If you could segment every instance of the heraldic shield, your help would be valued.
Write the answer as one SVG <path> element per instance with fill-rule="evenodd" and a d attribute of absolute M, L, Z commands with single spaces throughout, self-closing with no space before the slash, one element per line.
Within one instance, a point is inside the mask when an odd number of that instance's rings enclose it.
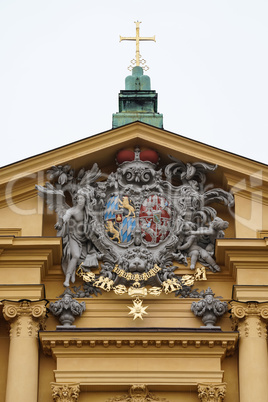
<path fill-rule="evenodd" d="M 88 170 L 82 168 L 77 175 L 70 166 L 53 166 L 48 172 L 49 183 L 44 186 L 36 186 L 40 196 L 45 197 L 50 209 L 57 211 L 58 219 L 55 228 L 63 240 L 62 268 L 65 275 L 64 286 L 68 287 L 78 276 L 83 279 L 83 289 L 76 288 L 76 297 L 89 297 L 93 294 L 98 294 L 97 288 L 121 294 L 131 289 L 145 289 L 155 295 L 172 292 L 183 297 L 194 296 L 192 289 L 194 278 L 204 279 L 206 270 L 216 273 L 221 270 L 214 257 L 215 238 L 224 237 L 224 231 L 228 226 L 228 222 L 217 216 L 217 210 L 208 204 L 221 202 L 231 208 L 234 196 L 220 188 L 205 189 L 206 172 L 212 172 L 218 167 L 203 162 L 185 163 L 170 156 L 171 164 L 159 166 L 159 154 L 153 150 L 141 150 L 137 147 L 134 151 L 129 149 L 119 151 L 116 156 L 116 169 L 107 176 L 103 174 L 96 163 Z M 187 266 L 195 275 L 180 275 L 180 266 Z M 72 199 L 72 206 L 67 204 L 66 199 Z"/>
<path fill-rule="evenodd" d="M 142 204 L 140 209 L 139 220 L 142 234 L 146 242 L 156 244 L 165 239 L 169 235 L 171 227 L 172 219 L 172 211 L 169 203 L 165 197 L 154 194 L 144 200 Z"/>
<path fill-rule="evenodd" d="M 135 206 L 130 197 L 126 196 L 112 195 L 108 200 L 105 207 L 104 216 L 105 228 L 108 235 L 110 239 L 118 243 L 128 243 L 131 241 L 133 232 L 134 232 L 136 225 L 136 219 Z"/>

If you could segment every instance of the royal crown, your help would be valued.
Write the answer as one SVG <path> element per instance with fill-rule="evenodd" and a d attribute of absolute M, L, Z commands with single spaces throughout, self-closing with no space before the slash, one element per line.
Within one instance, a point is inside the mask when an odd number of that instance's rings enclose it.
<path fill-rule="evenodd" d="M 125 149 L 120 150 L 117 154 L 116 157 L 117 164 L 120 165 L 127 162 L 139 161 L 140 162 L 149 162 L 155 165 L 158 163 L 159 157 L 158 153 L 154 150 L 150 149 L 146 149 L 141 151 L 139 147 L 136 147 L 134 151 L 133 150 Z"/>

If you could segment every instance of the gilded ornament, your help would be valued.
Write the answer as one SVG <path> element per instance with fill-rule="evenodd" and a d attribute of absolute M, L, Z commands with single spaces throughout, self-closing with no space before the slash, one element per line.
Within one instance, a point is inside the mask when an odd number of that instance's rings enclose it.
<path fill-rule="evenodd" d="M 83 278 L 83 281 L 88 282 L 94 282 L 95 280 L 95 275 L 92 271 L 88 272 L 83 271 L 82 267 L 83 263 L 81 263 L 78 268 L 76 272 L 76 275 Z"/>
<path fill-rule="evenodd" d="M 194 283 L 194 278 L 195 280 L 194 276 L 190 275 L 185 275 L 183 276 L 182 276 L 181 280 L 184 285 L 188 286 L 192 286 Z"/>
<path fill-rule="evenodd" d="M 178 280 L 177 278 L 171 278 L 173 279 L 168 279 L 164 282 L 162 284 L 164 291 L 167 294 L 175 291 L 181 289 L 181 284 Z"/>
<path fill-rule="evenodd" d="M 128 292 L 128 290 L 126 286 L 124 285 L 118 285 L 114 287 L 113 290 L 116 295 L 122 295 Z"/>
<path fill-rule="evenodd" d="M 140 27 L 139 27 L 141 22 L 139 21 L 137 21 L 135 22 L 136 26 L 136 36 L 134 37 L 121 37 L 120 35 L 120 42 L 124 40 L 133 41 L 137 42 L 136 43 L 136 56 L 134 60 L 132 61 L 135 66 L 136 63 L 136 66 L 140 66 L 140 64 L 145 64 L 146 61 L 141 58 L 139 46 L 139 42 L 142 41 L 154 41 L 155 43 L 155 36 L 153 37 L 140 37 Z M 145 69 L 148 69 L 147 65 L 146 67 L 145 65 Z M 131 67 L 128 68 L 131 69 Z"/>
<path fill-rule="evenodd" d="M 162 288 L 158 287 L 151 287 L 148 291 L 149 294 L 153 296 L 160 296 L 160 295 L 162 292 Z"/>
<path fill-rule="evenodd" d="M 147 310 L 148 306 L 144 307 L 142 305 L 143 301 L 138 298 L 140 297 L 136 297 L 135 301 L 134 299 L 133 302 L 133 307 L 128 306 L 128 307 L 130 310 L 129 315 L 133 315 L 133 320 L 136 320 L 134 319 L 139 318 L 143 320 L 143 315 L 147 315 L 146 308 Z"/>
<path fill-rule="evenodd" d="M 100 276 L 98 280 L 94 282 L 94 285 L 108 292 L 113 288 L 113 284 L 114 284 L 113 280 L 112 280 L 107 277 Z"/>
<path fill-rule="evenodd" d="M 196 267 L 194 275 L 194 280 L 196 281 L 200 281 L 207 280 L 206 274 L 206 270 L 204 266 L 200 266 L 202 267 Z"/>
<path fill-rule="evenodd" d="M 146 296 L 148 292 L 146 288 L 144 287 L 141 288 L 137 287 L 133 287 L 133 286 L 128 289 L 128 295 L 132 297 L 144 297 Z"/>

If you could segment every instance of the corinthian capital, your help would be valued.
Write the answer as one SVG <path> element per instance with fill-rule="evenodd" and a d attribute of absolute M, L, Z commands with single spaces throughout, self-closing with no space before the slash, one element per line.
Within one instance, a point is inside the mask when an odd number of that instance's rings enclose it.
<path fill-rule="evenodd" d="M 80 388 L 79 384 L 75 383 L 64 384 L 56 383 L 51 383 L 53 401 L 56 402 L 74 402 L 78 401 L 79 394 L 80 392 Z"/>
<path fill-rule="evenodd" d="M 226 383 L 215 384 L 211 383 L 209 384 L 202 383 L 198 384 L 198 395 L 199 399 L 203 402 L 220 402 L 224 401 L 226 390 Z"/>
<path fill-rule="evenodd" d="M 14 336 L 18 337 L 22 335 L 25 336 L 30 336 L 37 337 L 38 331 L 44 323 L 46 315 L 46 301 L 36 301 L 32 302 L 28 300 L 21 300 L 19 301 L 3 301 L 3 315 L 5 319 L 10 322 L 10 337 Z"/>

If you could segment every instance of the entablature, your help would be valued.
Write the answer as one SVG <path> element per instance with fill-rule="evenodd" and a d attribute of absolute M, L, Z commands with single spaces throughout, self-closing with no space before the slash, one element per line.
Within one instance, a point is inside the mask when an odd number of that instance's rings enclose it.
<path fill-rule="evenodd" d="M 149 328 L 141 330 L 131 330 L 120 328 L 110 330 L 106 328 L 99 328 L 94 330 L 82 329 L 70 331 L 40 331 L 39 335 L 44 354 L 52 355 L 56 359 L 57 367 L 54 372 L 56 382 L 60 383 L 71 382 L 79 383 L 82 390 L 98 390 L 109 389 L 124 390 L 126 386 L 134 382 L 138 384 L 142 381 L 148 385 L 163 390 L 179 391 L 191 388 L 201 382 L 218 383 L 223 382 L 223 371 L 221 367 L 221 361 L 225 356 L 234 354 L 238 338 L 238 332 L 207 331 L 186 328 L 182 329 Z"/>

